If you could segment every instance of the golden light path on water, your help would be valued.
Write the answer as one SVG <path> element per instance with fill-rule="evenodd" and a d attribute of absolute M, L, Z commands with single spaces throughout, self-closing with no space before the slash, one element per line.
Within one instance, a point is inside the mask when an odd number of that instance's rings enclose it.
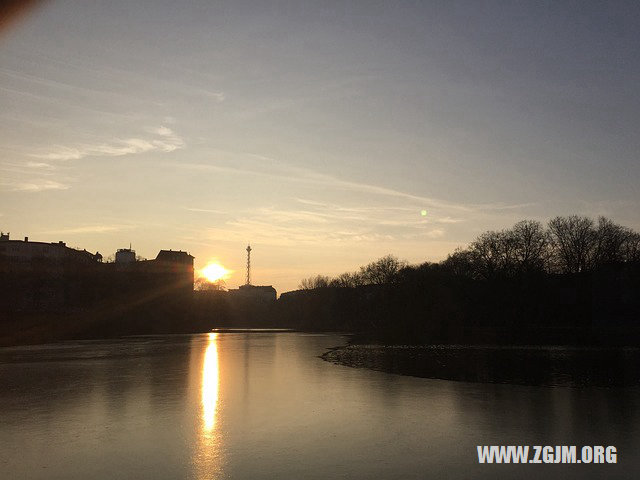
<path fill-rule="evenodd" d="M 223 459 L 221 427 L 219 418 L 220 412 L 220 361 L 218 348 L 220 339 L 217 333 L 209 333 L 206 337 L 206 346 L 202 357 L 201 372 L 200 401 L 200 429 L 193 459 L 195 469 L 194 478 L 201 480 L 210 480 L 223 477 Z"/>
<path fill-rule="evenodd" d="M 207 435 L 211 435 L 215 428 L 217 411 L 219 396 L 219 365 L 217 345 L 217 333 L 208 333 L 208 344 L 205 353 L 202 372 L 202 409 L 203 425 L 204 431 Z"/>

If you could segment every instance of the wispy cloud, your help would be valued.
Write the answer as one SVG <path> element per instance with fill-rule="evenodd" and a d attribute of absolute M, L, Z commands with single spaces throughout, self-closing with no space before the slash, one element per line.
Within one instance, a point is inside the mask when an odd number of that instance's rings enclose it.
<path fill-rule="evenodd" d="M 435 218 L 435 222 L 439 223 L 450 224 L 454 224 L 464 222 L 464 220 L 459 218 L 454 218 L 447 216 L 443 217 Z"/>
<path fill-rule="evenodd" d="M 70 234 L 93 233 L 102 233 L 126 230 L 133 228 L 133 227 L 129 225 L 111 224 L 98 224 L 94 225 L 88 225 L 64 229 L 47 231 L 42 233 L 53 234 Z"/>
<path fill-rule="evenodd" d="M 51 170 L 55 169 L 56 168 L 52 165 L 48 163 L 40 162 L 32 162 L 30 161 L 25 164 L 29 168 Z"/>
<path fill-rule="evenodd" d="M 346 220 L 360 220 L 375 221 L 378 225 L 398 226 L 402 225 L 423 226 L 427 224 L 454 224 L 466 221 L 461 218 L 453 218 L 449 216 L 438 216 L 430 212 L 427 217 L 423 217 L 418 203 L 416 206 L 391 206 L 387 205 L 383 206 L 345 206 L 332 203 L 326 203 L 297 198 L 296 201 L 309 206 L 322 210 L 322 215 L 329 216 Z"/>
<path fill-rule="evenodd" d="M 325 207 L 327 205 L 325 202 L 321 202 L 307 199 L 300 198 L 296 198 L 295 200 L 300 203 L 307 205 L 317 206 L 321 207 Z"/>
<path fill-rule="evenodd" d="M 185 210 L 193 212 L 210 213 L 223 214 L 228 213 L 221 210 L 200 208 L 188 207 L 183 207 Z"/>
<path fill-rule="evenodd" d="M 74 180 L 70 177 L 65 175 L 61 176 L 56 174 L 56 167 L 47 163 L 26 161 L 28 162 L 8 162 L 0 163 L 0 187 L 5 191 L 28 192 L 38 192 L 52 190 L 66 190 L 70 188 L 69 182 Z"/>
<path fill-rule="evenodd" d="M 468 231 L 483 222 L 505 222 L 505 216 L 519 215 L 521 210 L 533 204 L 471 203 L 443 200 L 413 192 L 404 191 L 363 181 L 348 179 L 285 163 L 260 155 L 217 151 L 212 153 L 219 160 L 215 163 L 201 162 L 164 165 L 174 168 L 196 171 L 200 178 L 208 172 L 259 182 L 267 181 L 271 187 L 301 195 L 286 202 L 275 200 L 276 206 L 248 206 L 243 212 L 235 208 L 227 220 L 205 231 L 206 239 L 214 243 L 243 242 L 249 239 L 258 243 L 280 247 L 303 248 L 320 245 L 330 248 L 353 248 L 357 244 L 361 251 L 382 252 L 399 248 L 420 249 L 432 257 L 440 256 L 470 240 Z"/>
<path fill-rule="evenodd" d="M 512 205 L 501 203 L 479 204 L 452 202 L 378 185 L 350 180 L 277 161 L 265 156 L 245 154 L 244 158 L 239 158 L 232 164 L 187 163 L 183 164 L 171 164 L 171 168 L 179 168 L 254 177 L 275 182 L 318 187 L 321 192 L 332 191 L 334 199 L 343 198 L 346 204 L 332 203 L 314 198 L 294 198 L 294 204 L 282 204 L 277 207 L 252 208 L 216 227 L 208 230 L 208 239 L 215 241 L 245 241 L 248 237 L 266 244 L 284 246 L 321 244 L 334 246 L 357 243 L 370 245 L 399 242 L 440 242 L 459 238 L 460 227 L 456 225 L 466 222 L 477 223 L 479 218 L 500 216 L 502 211 L 514 212 L 531 204 Z M 420 212 L 427 209 L 426 217 Z"/>
<path fill-rule="evenodd" d="M 8 163 L 0 164 L 0 172 L 6 173 L 2 176 L 6 178 L 10 176 L 15 177 L 25 176 L 29 177 L 34 174 L 43 175 L 53 175 L 49 170 L 54 170 L 54 167 L 45 167 L 46 164 L 39 165 L 40 162 L 14 163 Z M 30 163 L 34 163 L 37 165 L 30 165 Z"/>
<path fill-rule="evenodd" d="M 56 145 L 52 147 L 45 153 L 41 153 L 31 154 L 31 156 L 40 159 L 51 161 L 62 161 L 77 160 L 89 156 L 104 156 L 111 157 L 137 154 L 154 151 L 167 152 L 171 152 L 185 146 L 184 140 L 173 132 L 170 128 L 163 126 L 148 130 L 152 136 L 149 138 L 138 138 L 118 139 L 110 143 L 90 144 L 85 144 L 73 146 Z"/>
<path fill-rule="evenodd" d="M 234 241 L 242 242 L 249 238 L 258 243 L 277 246 L 323 245 L 328 246 L 354 245 L 353 243 L 375 245 L 383 242 L 392 243 L 398 241 L 420 241 L 437 239 L 445 236 L 446 231 L 421 218 L 418 212 L 412 209 L 394 207 L 360 208 L 345 208 L 334 205 L 311 201 L 303 201 L 307 208 L 297 209 L 295 205 L 281 208 L 271 207 L 254 208 L 240 214 L 218 226 L 207 229 L 205 236 L 208 240 L 222 242 Z"/>
<path fill-rule="evenodd" d="M 15 191 L 32 192 L 37 192 L 49 190 L 65 190 L 69 188 L 69 185 L 54 181 L 50 180 L 42 179 L 33 179 L 33 180 L 11 184 L 10 183 L 11 190 Z"/>
<path fill-rule="evenodd" d="M 195 93 L 200 94 L 217 102 L 223 102 L 226 98 L 226 96 L 224 92 L 217 91 L 201 90 L 196 90 Z"/>
<path fill-rule="evenodd" d="M 263 156 L 252 155 L 264 163 L 268 162 L 268 169 L 249 168 L 203 163 L 193 163 L 169 164 L 173 167 L 207 171 L 213 171 L 241 175 L 253 176 L 318 186 L 386 197 L 392 197 L 405 200 L 409 200 L 422 207 L 439 209 L 443 211 L 456 211 L 461 214 L 483 211 L 513 210 L 533 206 L 533 203 L 511 205 L 500 203 L 490 203 L 480 204 L 450 202 L 421 195 L 397 190 L 383 186 L 343 179 L 335 176 L 317 172 L 306 168 L 285 164 Z M 448 218 L 450 224 L 463 220 L 449 216 L 443 216 L 443 224 Z"/>
<path fill-rule="evenodd" d="M 445 230 L 441 229 L 434 229 L 425 233 L 424 236 L 431 239 L 442 238 L 445 234 Z"/>
<path fill-rule="evenodd" d="M 451 204 L 426 197 L 412 194 L 374 185 L 345 180 L 332 176 L 297 167 L 291 167 L 289 172 L 281 171 L 273 171 L 269 172 L 258 170 L 199 163 L 170 164 L 174 167 L 198 170 L 213 171 L 243 175 L 256 176 L 298 183 L 302 183 L 339 189 L 414 200 L 428 206 L 436 206 L 452 208 L 467 211 L 473 210 L 470 206 L 458 204 Z"/>

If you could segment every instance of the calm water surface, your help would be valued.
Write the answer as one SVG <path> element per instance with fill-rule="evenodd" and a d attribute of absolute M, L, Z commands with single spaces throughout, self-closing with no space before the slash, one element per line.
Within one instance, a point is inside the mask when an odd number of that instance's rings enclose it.
<path fill-rule="evenodd" d="M 143 337 L 112 341 L 86 342 L 0 349 L 0 479 L 110 479 L 114 478 L 197 479 L 462 478 L 637 478 L 640 470 L 640 388 L 540 387 L 457 382 L 410 377 L 335 365 L 318 358 L 328 348 L 346 343 L 344 336 L 264 332 L 236 332 L 185 336 Z M 620 453 L 618 465 L 478 465 L 476 449 L 477 444 L 532 445 L 615 445 Z"/>

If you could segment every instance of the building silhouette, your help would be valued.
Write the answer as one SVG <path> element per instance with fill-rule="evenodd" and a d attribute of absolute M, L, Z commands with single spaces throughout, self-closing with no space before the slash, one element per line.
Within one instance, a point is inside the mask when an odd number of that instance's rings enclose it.
<path fill-rule="evenodd" d="M 136 261 L 136 254 L 134 250 L 130 248 L 126 249 L 117 249 L 115 256 L 115 263 L 131 263 Z"/>
<path fill-rule="evenodd" d="M 31 242 L 26 236 L 23 241 L 11 240 L 8 233 L 0 235 L 0 307 L 6 311 L 64 311 L 90 307 L 98 304 L 116 306 L 122 302 L 135 303 L 139 298 L 154 302 L 190 300 L 193 290 L 194 271 L 193 266 L 194 257 L 183 251 L 161 250 L 154 260 L 136 260 L 135 251 L 130 248 L 117 250 L 114 263 L 102 262 L 102 256 L 99 252 L 93 253 L 68 247 L 64 242 Z"/>
<path fill-rule="evenodd" d="M 24 237 L 24 240 L 11 240 L 9 233 L 5 234 L 2 232 L 0 235 L 0 255 L 9 261 L 14 262 L 28 262 L 39 259 L 45 259 L 59 262 L 63 261 L 98 262 L 102 262 L 102 255 L 98 252 L 93 254 L 85 250 L 80 250 L 67 247 L 63 241 L 47 243 L 48 242 L 37 242 L 29 241 L 29 237 Z"/>
<path fill-rule="evenodd" d="M 277 292 L 273 286 L 256 286 L 251 284 L 251 251 L 253 250 L 249 244 L 246 249 L 247 253 L 246 276 L 246 283 L 237 289 L 230 289 L 228 292 L 231 299 L 236 302 L 271 302 L 276 300 L 277 296 Z"/>
<path fill-rule="evenodd" d="M 271 302 L 276 300 L 277 293 L 274 287 L 269 285 L 269 286 L 242 285 L 237 289 L 233 289 L 229 290 L 229 293 L 232 298 L 242 301 Z"/>

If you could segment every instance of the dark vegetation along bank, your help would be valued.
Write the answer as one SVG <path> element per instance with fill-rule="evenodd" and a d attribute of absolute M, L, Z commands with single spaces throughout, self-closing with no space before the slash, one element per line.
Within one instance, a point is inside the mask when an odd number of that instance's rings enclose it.
<path fill-rule="evenodd" d="M 534 221 L 524 221 L 507 230 L 486 232 L 465 248 L 454 252 L 442 262 L 409 265 L 389 255 L 355 271 L 331 278 L 320 275 L 303 280 L 298 291 L 284 293 L 276 301 L 258 286 L 230 292 L 200 286 L 195 292 L 185 286 L 193 284 L 192 259 L 169 252 L 155 260 L 124 267 L 69 259 L 62 263 L 41 260 L 15 265 L 0 256 L 0 344 L 32 343 L 82 338 L 99 338 L 133 334 L 203 332 L 218 327 L 273 327 L 305 330 L 355 332 L 357 340 L 390 344 L 513 344 L 640 345 L 640 234 L 602 217 L 596 221 L 583 217 L 574 216 L 553 218 L 546 226 Z"/>
<path fill-rule="evenodd" d="M 602 217 L 596 222 L 588 218 L 571 216 L 553 218 L 546 227 L 536 221 L 521 221 L 509 230 L 485 232 L 465 249 L 458 250 L 441 262 L 410 266 L 389 255 L 352 273 L 346 273 L 335 278 L 318 276 L 303 280 L 300 291 L 281 295 L 278 316 L 289 326 L 306 329 L 324 328 L 359 332 L 363 341 L 379 341 L 384 343 L 521 344 L 638 344 L 640 340 L 640 234 Z"/>

